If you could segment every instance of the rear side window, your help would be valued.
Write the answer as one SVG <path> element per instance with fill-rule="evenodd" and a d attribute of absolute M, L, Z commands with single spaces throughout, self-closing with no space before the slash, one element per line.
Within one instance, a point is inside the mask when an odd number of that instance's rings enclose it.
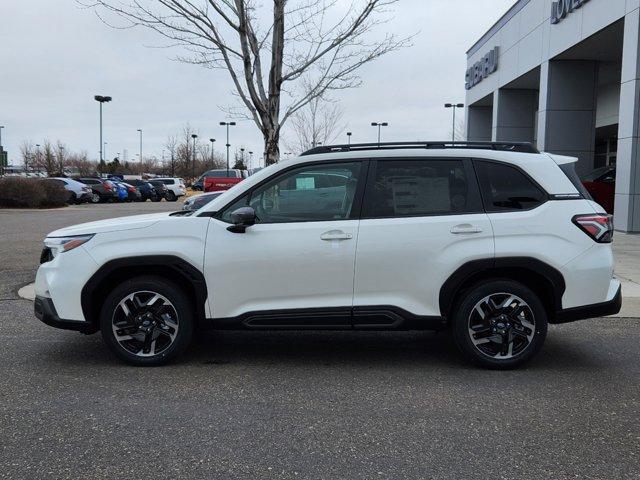
<path fill-rule="evenodd" d="M 363 216 L 367 218 L 380 218 L 462 214 L 467 213 L 477 213 L 483 211 L 475 178 L 469 178 L 468 171 L 463 160 L 435 160 L 426 159 L 422 160 L 383 160 L 377 162 L 373 180 L 368 187 L 365 197 Z"/>
<path fill-rule="evenodd" d="M 164 179 L 160 181 L 166 185 L 173 185 L 175 183 L 173 179 Z"/>
<path fill-rule="evenodd" d="M 512 166 L 494 162 L 476 161 L 475 164 L 485 206 L 486 212 L 501 212 L 533 209 L 547 201 L 547 194 L 531 180 L 520 170 Z"/>

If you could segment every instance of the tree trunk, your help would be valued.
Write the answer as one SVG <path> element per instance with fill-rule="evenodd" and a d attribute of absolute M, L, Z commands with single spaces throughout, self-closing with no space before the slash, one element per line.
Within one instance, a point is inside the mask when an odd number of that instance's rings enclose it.
<path fill-rule="evenodd" d="M 278 162 L 280 156 L 279 139 L 280 134 L 278 126 L 273 126 L 264 130 L 263 133 L 265 144 L 265 166 L 269 166 Z"/>

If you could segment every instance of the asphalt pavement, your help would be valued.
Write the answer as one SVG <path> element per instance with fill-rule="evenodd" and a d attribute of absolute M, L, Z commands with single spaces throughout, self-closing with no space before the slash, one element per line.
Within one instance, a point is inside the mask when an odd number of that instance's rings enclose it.
<path fill-rule="evenodd" d="M 0 211 L 0 478 L 99 479 L 103 478 L 274 479 L 639 479 L 640 475 L 640 320 L 634 319 L 599 319 L 551 328 L 545 348 L 527 368 L 508 372 L 483 371 L 463 364 L 446 334 L 425 333 L 285 332 L 227 332 L 202 334 L 181 362 L 166 367 L 146 369 L 129 367 L 116 361 L 103 346 L 99 335 L 89 336 L 49 328 L 34 319 L 31 302 L 17 298 L 17 288 L 33 280 L 44 234 L 54 229 L 79 222 L 131 214 L 172 210 L 180 205 L 162 204 L 88 205 L 53 211 Z"/>

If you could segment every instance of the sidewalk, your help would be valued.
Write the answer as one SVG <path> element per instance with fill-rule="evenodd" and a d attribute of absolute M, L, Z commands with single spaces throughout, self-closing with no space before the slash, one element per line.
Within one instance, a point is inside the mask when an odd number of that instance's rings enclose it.
<path fill-rule="evenodd" d="M 623 287 L 623 307 L 618 317 L 640 317 L 640 235 L 633 235 L 616 232 L 614 238 L 614 250 L 616 262 L 615 271 L 615 275 L 622 283 Z"/>

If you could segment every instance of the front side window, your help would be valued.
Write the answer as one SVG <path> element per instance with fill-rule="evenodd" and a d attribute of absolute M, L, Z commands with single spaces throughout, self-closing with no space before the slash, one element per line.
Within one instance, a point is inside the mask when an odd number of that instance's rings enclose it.
<path fill-rule="evenodd" d="M 351 217 L 357 187 L 361 171 L 361 162 L 350 162 L 300 167 L 278 175 L 272 180 L 252 191 L 249 196 L 245 195 L 229 206 L 221 216 L 222 221 L 230 222 L 230 215 L 235 209 L 248 205 L 254 209 L 259 223 L 278 223 L 345 220 Z"/>
<path fill-rule="evenodd" d="M 466 213 L 476 213 L 482 211 L 475 179 L 469 180 L 463 160 L 438 160 L 422 159 L 420 160 L 386 160 L 377 162 L 374 179 L 365 196 L 363 216 L 370 218 L 379 218 L 461 214 Z"/>
<path fill-rule="evenodd" d="M 533 209 L 546 201 L 546 193 L 518 169 L 512 166 L 499 163 L 483 161 L 476 161 L 475 164 L 479 179 L 486 212 L 501 212 Z"/>

